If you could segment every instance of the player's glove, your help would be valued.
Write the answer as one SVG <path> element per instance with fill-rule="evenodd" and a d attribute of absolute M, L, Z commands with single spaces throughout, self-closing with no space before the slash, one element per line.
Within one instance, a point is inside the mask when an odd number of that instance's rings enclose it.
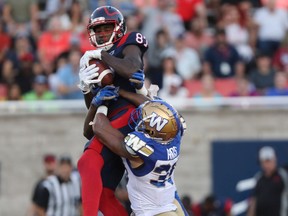
<path fill-rule="evenodd" d="M 105 86 L 104 88 L 100 89 L 96 95 L 92 100 L 91 104 L 97 107 L 98 107 L 112 100 L 117 100 L 117 99 L 119 95 L 118 90 L 119 92 L 119 87 L 111 86 Z"/>
<path fill-rule="evenodd" d="M 140 70 L 136 71 L 136 72 L 132 74 L 131 78 L 129 80 L 131 85 L 135 88 L 137 93 L 142 95 L 147 96 L 148 92 L 147 89 L 146 89 L 144 84 L 145 80 L 145 75 L 143 70 Z"/>
<path fill-rule="evenodd" d="M 79 74 L 79 78 L 80 82 L 78 85 L 78 86 L 82 91 L 85 94 L 89 92 L 90 92 L 90 85 L 94 83 L 95 83 L 99 82 L 94 79 L 97 77 L 98 77 L 99 73 L 96 72 L 99 70 L 99 67 L 95 67 L 97 66 L 94 64 L 87 67 L 84 67 L 80 68 Z"/>
<path fill-rule="evenodd" d="M 91 93 L 95 96 L 96 96 L 99 91 L 100 91 L 101 87 L 97 85 L 91 85 L 90 88 Z"/>
<path fill-rule="evenodd" d="M 145 75 L 143 70 L 140 70 L 136 71 L 136 72 L 132 74 L 131 78 L 129 80 L 131 85 L 136 89 L 141 89 L 143 87 L 145 79 Z"/>
<path fill-rule="evenodd" d="M 89 65 L 89 61 L 92 59 L 100 59 L 101 61 L 101 53 L 102 49 L 98 49 L 96 50 L 92 50 L 86 51 L 84 55 L 81 57 L 80 62 L 80 68 L 84 67 L 88 67 Z"/>

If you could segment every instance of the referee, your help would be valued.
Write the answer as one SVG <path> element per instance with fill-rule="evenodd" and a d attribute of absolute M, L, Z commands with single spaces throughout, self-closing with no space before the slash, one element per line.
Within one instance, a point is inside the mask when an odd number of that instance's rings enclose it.
<path fill-rule="evenodd" d="M 256 175 L 256 185 L 253 196 L 251 200 L 247 216 L 287 216 L 287 206 L 288 202 L 287 197 L 287 187 L 288 181 L 287 174 L 285 170 L 277 167 L 277 158 L 275 152 L 273 148 L 269 146 L 265 146 L 259 150 L 259 160 L 261 165 L 262 171 Z"/>
<path fill-rule="evenodd" d="M 37 193 L 37 199 L 33 201 L 36 206 L 36 216 L 77 216 L 81 215 L 81 206 L 80 199 L 81 201 L 80 188 L 80 179 L 77 171 L 73 171 L 73 166 L 71 158 L 67 156 L 62 156 L 59 160 L 56 175 L 49 176 L 40 186 Z"/>

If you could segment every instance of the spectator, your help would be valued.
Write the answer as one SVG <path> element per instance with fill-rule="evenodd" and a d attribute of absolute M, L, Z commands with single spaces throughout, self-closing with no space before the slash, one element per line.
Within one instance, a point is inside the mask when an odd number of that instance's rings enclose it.
<path fill-rule="evenodd" d="M 159 91 L 159 95 L 160 97 L 165 99 L 183 97 L 187 97 L 188 95 L 188 90 L 184 87 L 183 86 L 183 81 L 181 77 L 177 73 L 177 71 L 175 65 L 175 61 L 176 60 L 171 57 L 167 57 L 163 59 L 163 88 Z"/>
<path fill-rule="evenodd" d="M 17 74 L 15 69 L 13 68 L 13 64 L 11 60 L 7 59 L 5 59 L 3 63 L 2 70 L 2 72 L 0 74 L 1 78 L 0 76 L 0 83 L 8 85 L 14 83 L 15 81 L 16 74 Z"/>
<path fill-rule="evenodd" d="M 288 10 L 288 1 L 284 0 L 275 0 L 275 3 L 277 8 L 281 8 L 285 10 Z M 261 0 L 262 4 L 263 4 L 267 3 L 268 0 Z"/>
<path fill-rule="evenodd" d="M 286 38 L 283 42 L 282 45 L 276 52 L 273 58 L 273 64 L 274 68 L 278 71 L 282 71 L 288 75 L 288 34 Z"/>
<path fill-rule="evenodd" d="M 177 12 L 181 17 L 183 21 L 186 28 L 187 29 L 189 29 L 190 21 L 197 17 L 206 18 L 206 12 L 205 1 L 201 0 L 192 0 L 194 1 L 188 0 L 176 0 L 177 7 L 176 10 Z"/>
<path fill-rule="evenodd" d="M 33 86 L 33 90 L 24 94 L 22 99 L 26 101 L 41 100 L 51 100 L 55 98 L 54 94 L 48 89 L 48 80 L 46 76 L 42 75 L 37 75 L 34 79 Z"/>
<path fill-rule="evenodd" d="M 69 9 L 70 9 L 72 4 L 72 0 L 49 0 L 46 4 L 46 12 L 48 16 L 56 15 L 60 15 L 60 16 L 67 13 Z"/>
<path fill-rule="evenodd" d="M 237 86 L 236 87 L 236 91 L 233 92 L 229 95 L 232 97 L 240 97 L 255 96 L 259 96 L 259 95 L 255 89 L 255 87 L 251 84 L 247 78 L 243 77 L 244 78 L 238 78 L 236 81 Z"/>
<path fill-rule="evenodd" d="M 218 29 L 216 32 L 216 40 L 215 44 L 208 48 L 204 55 L 203 72 L 206 74 L 210 74 L 217 78 L 227 78 L 234 77 L 235 75 L 239 77 L 243 76 L 244 72 L 244 65 L 241 58 L 236 50 L 234 46 L 228 44 L 226 36 L 224 29 Z"/>
<path fill-rule="evenodd" d="M 6 54 L 9 49 L 10 49 L 12 42 L 11 36 L 5 31 L 5 27 L 4 23 L 2 19 L 0 19 L 0 65 L 2 65 Z"/>
<path fill-rule="evenodd" d="M 84 16 L 80 2 L 76 0 L 72 2 L 71 6 L 68 11 L 69 19 L 71 22 L 71 29 L 73 33 L 77 33 L 82 31 L 84 27 L 86 31 L 86 26 L 83 26 L 83 21 L 82 23 L 83 18 L 83 14 Z"/>
<path fill-rule="evenodd" d="M 181 35 L 179 35 L 175 41 L 174 47 L 169 48 L 167 49 L 163 52 L 163 56 L 172 56 L 175 58 L 176 66 L 177 71 L 181 77 L 185 80 L 190 80 L 196 77 L 199 73 L 201 69 L 201 64 L 200 59 L 197 52 L 193 49 L 189 48 L 185 45 L 184 36 L 182 33 Z"/>
<path fill-rule="evenodd" d="M 154 46 L 150 47 L 147 54 L 148 68 L 146 72 L 147 73 L 147 77 L 150 79 L 153 84 L 157 84 L 160 88 L 162 88 L 162 84 L 163 74 L 161 70 L 162 68 L 161 61 L 162 63 L 162 55 L 165 50 L 171 45 L 169 37 L 169 34 L 163 29 L 161 29 L 157 31 L 155 39 L 155 43 Z"/>
<path fill-rule="evenodd" d="M 218 216 L 231 216 L 231 212 L 232 202 L 229 200 L 228 199 L 223 202 L 223 201 L 216 199 L 217 198 L 213 195 L 208 195 L 204 200 L 203 202 L 197 205 L 193 206 L 193 212 L 195 216 L 211 216 L 209 215 Z"/>
<path fill-rule="evenodd" d="M 90 14 L 86 13 L 83 15 L 82 22 L 82 27 L 79 27 L 78 31 L 75 35 L 75 32 L 73 36 L 74 37 L 78 38 L 79 44 L 80 44 L 81 52 L 84 53 L 89 50 L 91 50 L 96 49 L 92 46 L 91 45 L 89 39 L 89 35 L 87 33 L 87 25 L 89 18 Z"/>
<path fill-rule="evenodd" d="M 259 28 L 258 35 L 258 47 L 261 52 L 267 52 L 271 57 L 275 53 L 279 46 L 282 40 L 283 40 L 288 29 L 288 16 L 287 11 L 280 9 L 276 8 L 275 0 L 268 0 L 266 4 L 255 12 L 254 19 Z"/>
<path fill-rule="evenodd" d="M 38 16 L 38 8 L 37 1 L 35 0 L 23 0 L 19 1 L 15 0 L 6 0 L 3 9 L 2 13 L 3 19 L 8 26 L 8 32 L 13 36 L 17 33 L 19 29 L 24 28 L 27 32 L 30 24 L 31 25 L 37 24 Z"/>
<path fill-rule="evenodd" d="M 263 94 L 266 89 L 272 87 L 274 87 L 274 83 L 275 71 L 272 67 L 271 63 L 271 59 L 267 53 L 259 53 L 256 58 L 256 68 L 251 70 L 249 73 L 250 79 L 250 81 L 254 84 L 256 88 L 259 93 Z"/>
<path fill-rule="evenodd" d="M 256 185 L 254 189 L 253 195 L 250 201 L 249 208 L 247 216 L 287 216 L 287 183 L 288 179 L 287 174 L 284 169 L 277 167 L 277 157 L 275 151 L 272 147 L 268 146 L 263 146 L 259 151 L 259 160 L 261 167 L 262 171 L 261 171 L 255 175 L 256 181 Z"/>
<path fill-rule="evenodd" d="M 69 53 L 68 63 L 62 67 L 59 68 L 56 73 L 57 81 L 58 82 L 57 87 L 57 96 L 62 99 L 81 99 L 83 98 L 83 94 L 77 85 L 79 82 L 79 78 L 78 74 L 79 70 L 79 63 L 81 55 L 80 51 L 76 50 L 74 50 Z"/>
<path fill-rule="evenodd" d="M 140 10 L 135 10 L 134 12 L 128 15 L 127 16 L 126 18 L 127 32 L 133 32 L 133 31 L 135 32 L 140 31 L 141 21 L 141 15 L 139 11 Z"/>
<path fill-rule="evenodd" d="M 211 75 L 207 74 L 206 74 L 202 76 L 201 80 L 202 84 L 202 88 L 200 92 L 196 93 L 194 96 L 194 98 L 218 98 L 222 96 L 216 91 L 214 83 L 214 79 Z"/>
<path fill-rule="evenodd" d="M 211 32 L 211 31 L 208 30 L 207 25 L 207 20 L 202 18 L 197 17 L 190 21 L 190 23 L 189 30 L 185 32 L 185 45 L 197 51 L 201 59 L 203 59 L 204 52 L 205 52 L 207 48 L 211 46 L 214 42 L 214 38 Z"/>
<path fill-rule="evenodd" d="M 44 70 L 49 70 L 49 69 L 54 64 L 52 64 L 56 57 L 62 53 L 63 52 L 68 50 L 70 46 L 70 32 L 66 32 L 63 28 L 61 22 L 59 21 L 59 17 L 55 16 L 54 16 L 50 18 L 48 25 L 48 31 L 43 32 L 38 41 L 38 56 L 40 61 L 44 68 Z"/>
<path fill-rule="evenodd" d="M 7 86 L 9 87 L 8 90 L 7 100 L 12 101 L 17 101 L 22 99 L 22 95 L 20 87 L 17 83 L 13 83 Z"/>
<path fill-rule="evenodd" d="M 249 34 L 248 30 L 241 22 L 240 12 L 236 6 L 231 5 L 225 12 L 227 13 L 223 15 L 223 17 L 222 21 L 224 26 L 227 38 L 228 43 L 234 46 L 241 57 L 245 62 L 249 62 L 252 59 L 253 55 L 253 51 L 249 44 Z"/>
<path fill-rule="evenodd" d="M 249 45 L 252 49 L 253 50 L 253 54 L 255 53 L 257 40 L 257 27 L 252 15 L 253 15 L 254 8 L 253 7 L 253 2 L 252 2 L 249 0 L 242 0 L 237 4 L 240 15 L 240 25 L 248 30 L 249 38 Z"/>
<path fill-rule="evenodd" d="M 155 37 L 155 35 L 158 30 L 163 28 L 167 30 L 172 40 L 174 40 L 178 35 L 183 33 L 185 30 L 182 19 L 181 19 L 179 15 L 170 10 L 171 4 L 172 3 L 168 0 L 157 0 L 157 7 L 152 7 L 154 8 L 149 7 L 142 10 L 142 12 L 144 15 L 142 30 L 143 35 L 145 35 L 147 39 L 151 46 L 153 46 L 153 40 Z"/>
<path fill-rule="evenodd" d="M 268 88 L 266 92 L 266 95 L 269 96 L 288 96 L 287 75 L 282 72 L 277 72 L 274 79 L 274 87 L 272 88 Z"/>
<path fill-rule="evenodd" d="M 57 162 L 56 161 L 56 156 L 53 154 L 45 154 L 43 157 L 43 161 L 42 161 L 44 169 L 44 174 L 38 181 L 35 185 L 32 195 L 32 204 L 29 210 L 28 216 L 33 216 L 37 215 L 38 216 L 35 204 L 37 201 L 42 199 L 40 195 L 41 195 L 42 185 L 45 180 L 50 176 L 55 174 Z"/>
<path fill-rule="evenodd" d="M 16 35 L 14 39 L 14 49 L 9 50 L 9 51 L 7 54 L 6 58 L 12 61 L 13 63 L 14 68 L 18 70 L 19 71 L 21 70 L 19 62 L 24 59 L 28 60 L 29 57 L 31 61 L 32 60 L 35 60 L 35 56 L 33 50 L 32 45 L 29 38 L 29 35 L 25 33 L 20 33 Z"/>
<path fill-rule="evenodd" d="M 37 198 L 34 202 L 35 206 L 36 214 L 41 215 L 46 215 L 49 211 L 49 215 L 74 216 L 79 216 L 81 207 L 80 198 L 80 184 L 79 177 L 73 172 L 73 168 L 72 159 L 66 156 L 61 156 L 57 165 L 56 174 L 52 175 L 48 177 L 44 180 L 39 188 Z"/>

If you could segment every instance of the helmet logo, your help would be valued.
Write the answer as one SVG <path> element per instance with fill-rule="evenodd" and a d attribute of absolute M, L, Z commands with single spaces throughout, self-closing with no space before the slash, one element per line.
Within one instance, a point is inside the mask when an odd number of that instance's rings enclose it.
<path fill-rule="evenodd" d="M 155 113 L 153 112 L 150 117 L 151 117 L 150 124 L 149 122 L 150 127 L 154 127 L 156 124 L 156 129 L 158 132 L 162 130 L 164 127 L 169 121 L 167 119 L 163 118 Z"/>

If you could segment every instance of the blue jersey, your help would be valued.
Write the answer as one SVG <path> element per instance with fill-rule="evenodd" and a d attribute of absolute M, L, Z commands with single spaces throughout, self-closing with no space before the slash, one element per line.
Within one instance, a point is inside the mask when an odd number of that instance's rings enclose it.
<path fill-rule="evenodd" d="M 148 47 L 148 43 L 144 36 L 141 33 L 137 32 L 132 32 L 124 35 L 120 40 L 116 42 L 108 52 L 109 54 L 114 56 L 118 58 L 124 58 L 123 51 L 128 45 L 134 45 L 140 48 L 141 52 L 142 63 L 141 70 L 144 67 L 143 58 L 144 53 L 147 51 Z M 135 92 L 135 88 L 131 85 L 128 79 L 121 76 L 117 74 L 117 68 L 113 68 L 116 72 L 115 71 L 114 84 L 115 86 L 119 86 L 120 88 L 130 92 Z M 122 98 L 119 98 L 116 102 L 112 102 L 109 107 L 109 111 L 115 110 L 128 105 L 131 103 Z"/>
<path fill-rule="evenodd" d="M 131 202 L 131 206 L 136 215 L 146 216 L 159 214 L 164 212 L 175 211 L 177 208 L 173 202 L 175 198 L 176 187 L 174 183 L 174 170 L 180 154 L 180 147 L 181 135 L 180 133 L 169 143 L 165 145 L 158 142 L 152 139 L 140 132 L 135 131 L 128 134 L 125 139 L 125 144 L 126 148 L 132 155 L 140 157 L 144 162 L 140 167 L 134 168 L 131 165 L 129 160 L 123 158 L 124 164 L 128 173 L 128 182 L 127 187 L 129 198 Z"/>

